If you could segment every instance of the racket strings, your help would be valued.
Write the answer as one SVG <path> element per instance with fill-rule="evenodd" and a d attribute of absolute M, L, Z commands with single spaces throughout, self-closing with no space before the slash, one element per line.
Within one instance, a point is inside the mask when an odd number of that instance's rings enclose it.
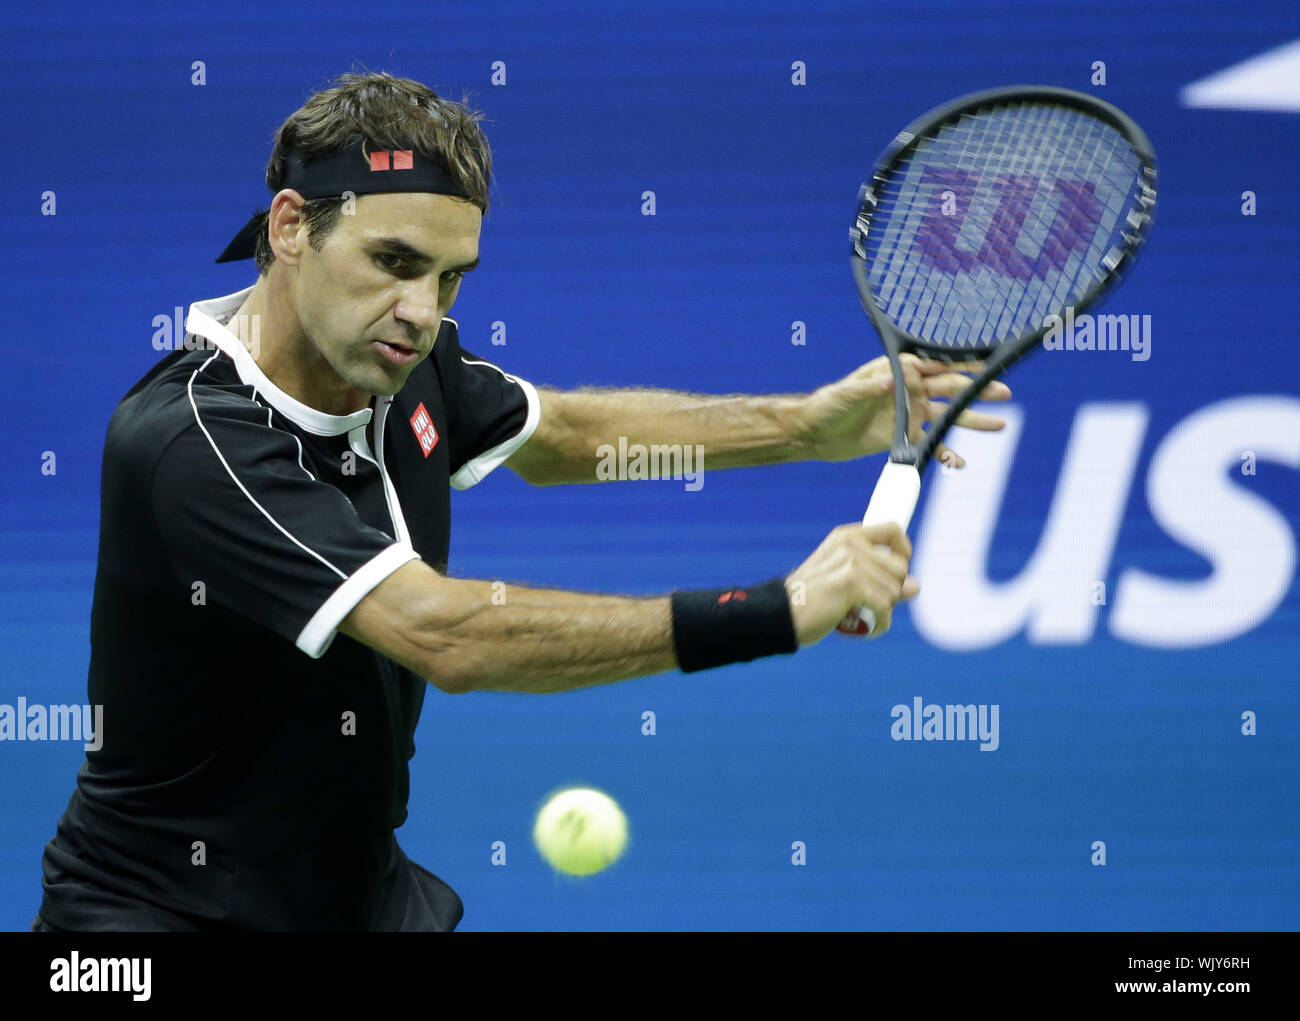
<path fill-rule="evenodd" d="M 1009 136 L 1010 119 L 1000 117 L 995 123 L 996 133 L 986 133 L 987 147 L 999 164 L 1004 204 L 1009 190 L 1012 209 L 1011 223 L 994 223 L 992 218 L 996 210 L 987 192 L 961 196 L 973 207 L 964 220 L 961 231 L 951 241 L 964 242 L 967 254 L 982 231 L 986 241 L 976 253 L 981 259 L 966 258 L 966 266 L 962 268 L 956 244 L 934 246 L 906 253 L 901 275 L 899 300 L 918 285 L 917 276 L 922 277 L 922 296 L 930 305 L 930 314 L 919 327 L 919 331 L 939 339 L 962 341 L 961 327 L 965 322 L 970 328 L 964 335 L 971 340 L 989 341 L 991 332 L 986 326 L 994 309 L 971 302 L 971 281 L 952 271 L 939 275 L 937 288 L 931 283 L 937 276 L 923 271 L 938 262 L 942 269 L 966 268 L 973 277 L 978 293 L 988 295 L 989 274 L 996 273 L 1006 279 L 1002 320 L 992 319 L 993 332 L 1006 330 L 1008 320 L 1025 314 L 1025 299 L 1035 290 L 1042 294 L 1043 288 L 1034 288 L 1014 278 L 1025 276 L 1023 261 L 1011 247 L 1016 240 L 1011 233 L 1021 226 L 1025 214 L 1016 215 L 1017 191 L 1024 198 L 1026 175 L 1010 176 L 1017 168 L 1013 162 L 999 158 L 1010 147 L 1022 155 L 1026 150 L 1026 135 L 1037 134 L 1043 138 L 1043 111 L 1040 107 L 1019 122 L 1019 137 Z M 938 157 L 957 172 L 939 183 L 960 186 L 963 181 L 977 180 L 978 171 L 988 169 L 979 165 L 970 130 L 950 131 L 947 148 L 959 154 L 955 158 L 940 145 L 931 144 L 924 155 L 929 166 Z M 1047 173 L 1058 173 L 1066 162 L 1079 163 L 1078 155 L 1066 146 L 1058 146 L 1059 160 L 1046 168 Z M 1070 281 L 1066 274 L 1059 274 L 1058 289 L 1049 297 L 1042 298 L 1043 303 L 1050 303 L 1051 297 L 1061 298 L 1068 290 Z M 1035 232 L 1031 223 L 1026 233 L 1031 243 L 1044 241 L 1042 226 Z M 945 197 L 956 206 L 957 194 L 950 188 Z M 1011 260 L 1021 263 L 1018 273 L 1006 265 Z M 954 299 L 953 288 L 965 293 Z M 937 318 L 941 309 L 946 314 L 943 322 Z M 1080 139 L 1074 138 L 1076 149 L 1080 147 Z M 1066 243 L 1074 241 L 1067 233 Z"/>
<path fill-rule="evenodd" d="M 1005 263 L 1018 257 L 1013 232 L 1022 227 L 1023 209 L 1017 217 L 1016 204 L 1024 206 L 1026 183 L 1024 174 L 1013 176 L 1016 162 L 1001 159 L 1003 153 L 1025 154 L 1029 135 L 1043 136 L 1042 107 L 1016 122 L 1004 117 L 992 121 L 995 131 L 986 134 L 986 150 L 999 163 L 1002 205 L 1011 204 L 1010 224 L 993 220 L 996 211 L 988 192 L 974 191 L 969 197 L 974 215 L 968 214 L 954 240 L 969 252 L 982 233 L 985 242 L 976 254 L 982 257 L 983 265 L 969 265 L 977 260 L 965 260 L 973 272 L 975 289 L 956 272 L 940 276 L 941 291 L 933 296 L 934 304 L 920 329 L 928 336 L 943 340 L 991 340 L 990 332 L 1006 331 L 1008 320 L 1025 307 L 1023 299 L 1033 290 L 1016 279 Z M 969 117 L 960 131 L 952 131 L 949 148 L 959 152 L 956 159 L 934 144 L 925 155 L 931 160 L 938 156 L 957 169 L 953 180 L 944 183 L 959 185 L 965 180 L 979 180 L 978 174 L 990 168 L 979 165 Z M 954 244 L 936 254 L 933 246 L 908 260 L 900 296 L 915 285 L 922 262 L 961 265 Z M 995 309 L 970 302 L 970 291 L 989 294 L 987 276 L 996 272 L 1008 279 L 1001 320 L 993 316 Z M 1032 229 L 1025 231 L 1031 243 L 1042 245 L 1044 238 Z M 966 300 L 954 299 L 953 288 L 966 291 Z M 950 189 L 946 197 L 956 207 L 957 195 Z M 936 313 L 942 307 L 947 321 L 939 322 Z M 970 328 L 963 334 L 961 327 L 967 320 Z M 1071 155 L 1062 150 L 1060 163 Z M 1048 166 L 1049 173 L 1060 168 Z"/>
<path fill-rule="evenodd" d="M 1104 122 L 1071 108 L 1036 101 L 986 108 L 943 125 L 920 141 L 878 187 L 875 210 L 865 241 L 872 286 L 879 306 L 899 328 L 930 343 L 955 349 L 992 346 L 1016 337 L 1074 301 L 1110 270 L 1106 260 L 1114 252 L 1140 192 L 1141 165 L 1124 136 Z"/>

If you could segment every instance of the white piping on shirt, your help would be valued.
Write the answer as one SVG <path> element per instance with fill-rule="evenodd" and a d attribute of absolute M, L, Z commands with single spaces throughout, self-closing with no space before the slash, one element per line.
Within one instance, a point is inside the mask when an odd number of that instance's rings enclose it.
<path fill-rule="evenodd" d="M 292 433 L 298 447 L 298 465 L 311 480 L 318 481 L 311 471 L 305 468 L 303 461 L 303 447 L 299 436 L 295 433 Z M 268 405 L 263 405 L 257 399 L 257 394 L 255 387 L 251 400 L 260 406 L 265 407 L 268 412 L 267 423 L 267 428 L 273 428 L 272 420 L 274 409 Z"/>
<path fill-rule="evenodd" d="M 252 495 L 234 473 L 202 421 L 193 394 L 193 384 L 196 377 L 211 361 L 219 356 L 220 352 L 214 352 L 212 356 L 193 372 L 187 385 L 187 391 L 196 422 L 208 441 L 216 455 L 230 477 L 246 497 L 280 533 L 304 551 L 345 580 L 350 576 L 346 573 L 300 541 L 278 522 Z"/>

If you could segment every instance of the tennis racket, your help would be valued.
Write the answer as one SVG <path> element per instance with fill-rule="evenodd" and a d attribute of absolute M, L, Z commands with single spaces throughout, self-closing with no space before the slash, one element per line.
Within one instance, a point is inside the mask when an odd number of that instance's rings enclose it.
<path fill-rule="evenodd" d="M 859 192 L 849 258 L 860 299 L 890 361 L 894 381 L 895 427 L 892 448 L 863 518 L 863 526 L 894 521 L 906 531 L 919 498 L 923 472 L 953 423 L 991 381 L 1038 345 L 1069 308 L 1081 315 L 1127 272 L 1151 229 L 1156 201 L 1156 157 L 1139 125 L 1114 106 L 1081 92 L 1046 86 L 1013 86 L 970 94 L 928 112 L 896 136 Z M 983 360 L 986 366 L 915 445 L 909 440 L 908 392 L 899 358 L 904 352 L 951 362 Z M 872 634 L 877 621 L 869 607 L 851 610 L 837 628 L 851 634 Z"/>

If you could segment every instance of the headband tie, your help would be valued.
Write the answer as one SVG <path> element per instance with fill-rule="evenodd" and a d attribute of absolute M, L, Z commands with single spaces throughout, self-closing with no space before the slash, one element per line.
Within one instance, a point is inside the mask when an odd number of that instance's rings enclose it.
<path fill-rule="evenodd" d="M 349 146 L 324 153 L 306 163 L 298 150 L 291 151 L 287 156 L 283 188 L 297 191 L 306 199 L 337 197 L 348 191 L 356 195 L 393 192 L 426 192 L 466 198 L 472 197 L 450 175 L 445 166 L 413 150 L 389 150 L 374 148 L 363 138 Z M 270 210 L 263 210 L 252 217 L 215 261 L 219 263 L 254 258 L 259 230 L 259 219 Z"/>

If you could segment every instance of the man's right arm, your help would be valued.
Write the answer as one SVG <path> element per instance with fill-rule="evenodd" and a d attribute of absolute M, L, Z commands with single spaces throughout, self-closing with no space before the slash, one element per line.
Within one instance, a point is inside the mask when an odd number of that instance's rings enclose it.
<path fill-rule="evenodd" d="M 601 684 L 676 669 L 668 598 L 641 599 L 522 587 L 480 580 L 450 578 L 440 575 L 422 561 L 411 561 L 396 570 L 365 597 L 340 624 L 339 631 L 361 641 L 451 694 L 486 689 L 543 693 Z"/>
<path fill-rule="evenodd" d="M 545 693 L 597 685 L 676 669 L 670 599 L 601 595 L 513 586 L 487 581 L 444 577 L 419 560 L 398 568 L 363 598 L 337 628 L 450 693 L 486 690 Z M 833 530 L 816 551 L 786 579 L 787 591 L 801 593 L 791 608 L 799 645 L 813 644 L 830 631 L 851 606 L 866 605 L 875 611 L 880 633 L 888 628 L 894 603 L 915 593 L 917 585 L 905 575 L 912 547 L 896 525 L 873 526 L 847 525 Z"/>

